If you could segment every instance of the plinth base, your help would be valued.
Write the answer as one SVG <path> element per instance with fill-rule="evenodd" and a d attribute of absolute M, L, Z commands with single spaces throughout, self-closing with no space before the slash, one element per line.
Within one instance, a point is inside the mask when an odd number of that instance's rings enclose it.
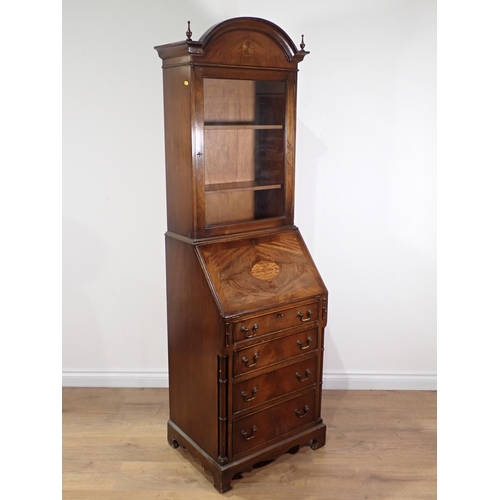
<path fill-rule="evenodd" d="M 326 438 L 326 425 L 322 423 L 294 435 L 272 445 L 268 446 L 242 458 L 226 463 L 222 465 L 204 451 L 173 423 L 169 420 L 167 436 L 168 441 L 172 447 L 176 448 L 180 447 L 188 451 L 214 479 L 214 486 L 219 492 L 224 493 L 232 488 L 231 482 L 236 474 L 250 471 L 262 462 L 271 461 L 288 452 L 294 453 L 302 446 L 308 445 L 314 450 L 324 446 Z"/>

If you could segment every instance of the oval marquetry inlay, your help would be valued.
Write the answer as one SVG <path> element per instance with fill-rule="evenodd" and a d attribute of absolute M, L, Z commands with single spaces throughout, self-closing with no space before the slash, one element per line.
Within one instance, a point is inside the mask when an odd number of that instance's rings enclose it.
<path fill-rule="evenodd" d="M 267 261 L 261 261 L 256 264 L 252 267 L 251 272 L 252 276 L 258 279 L 263 280 L 268 280 L 273 278 L 279 274 L 281 270 L 279 266 L 276 263 Z"/>

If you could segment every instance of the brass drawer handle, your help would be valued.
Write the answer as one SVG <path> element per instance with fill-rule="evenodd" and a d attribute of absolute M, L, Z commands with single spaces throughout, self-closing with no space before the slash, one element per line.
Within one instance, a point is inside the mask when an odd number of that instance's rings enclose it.
<path fill-rule="evenodd" d="M 247 441 L 253 439 L 257 430 L 257 427 L 254 425 L 251 429 L 251 433 L 249 436 L 248 433 L 244 430 L 242 430 L 241 433 L 243 437 L 244 440 Z"/>
<path fill-rule="evenodd" d="M 297 344 L 301 350 L 304 350 L 309 348 L 310 347 L 313 340 L 312 337 L 308 336 L 307 339 L 307 345 L 303 347 L 303 342 L 299 340 L 297 340 Z"/>
<path fill-rule="evenodd" d="M 240 330 L 244 333 L 244 337 L 248 339 L 253 337 L 256 336 L 259 326 L 256 322 L 252 328 L 252 332 L 250 335 L 249 330 L 249 329 L 244 326 Z"/>
<path fill-rule="evenodd" d="M 305 319 L 303 313 L 299 311 L 297 314 L 297 315 L 300 319 L 301 323 L 302 322 L 310 321 L 312 316 L 313 312 L 310 308 L 307 312 L 307 316 Z"/>
<path fill-rule="evenodd" d="M 311 373 L 312 372 L 308 369 L 306 369 L 304 378 L 302 378 L 302 375 L 298 372 L 296 373 L 296 377 L 300 383 L 301 382 L 306 381 Z"/>
<path fill-rule="evenodd" d="M 246 391 L 242 391 L 241 395 L 245 402 L 249 402 L 254 400 L 258 391 L 257 387 L 254 387 L 252 391 L 252 396 L 254 397 L 249 398 L 247 393 Z"/>
<path fill-rule="evenodd" d="M 259 353 L 255 353 L 253 357 L 253 361 L 255 361 L 251 364 L 247 364 L 249 363 L 249 359 L 245 357 L 242 358 L 242 361 L 248 369 L 249 368 L 255 366 L 259 357 Z"/>
<path fill-rule="evenodd" d="M 303 407 L 303 411 L 302 415 L 301 412 L 299 409 L 295 409 L 295 413 L 298 418 L 302 418 L 306 416 L 306 415 L 309 410 L 308 404 Z"/>

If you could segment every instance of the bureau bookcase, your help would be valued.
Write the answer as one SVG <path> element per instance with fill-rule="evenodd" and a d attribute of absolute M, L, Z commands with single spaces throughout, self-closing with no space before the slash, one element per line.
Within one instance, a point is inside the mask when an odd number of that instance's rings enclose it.
<path fill-rule="evenodd" d="M 188 450 L 214 478 L 214 485 L 221 493 L 230 489 L 233 476 L 306 444 L 316 449 L 324 445 L 326 427 L 321 418 L 321 396 L 324 330 L 327 319 L 327 291 L 294 221 L 296 97 L 298 64 L 307 53 L 302 39 L 299 51 L 287 34 L 272 22 L 255 18 L 234 18 L 213 26 L 197 41 L 192 40 L 189 23 L 185 41 L 155 47 L 162 61 L 163 75 L 167 205 L 166 262 L 170 416 L 167 426 L 170 445 Z"/>

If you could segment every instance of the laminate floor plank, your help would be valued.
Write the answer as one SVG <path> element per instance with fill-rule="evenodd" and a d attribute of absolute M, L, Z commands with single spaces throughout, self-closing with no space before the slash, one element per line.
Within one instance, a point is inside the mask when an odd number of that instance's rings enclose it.
<path fill-rule="evenodd" d="M 233 500 L 305 500 L 430 500 L 436 498 L 436 392 L 421 391 L 323 391 L 322 415 L 327 426 L 327 444 L 315 452 L 305 447 L 293 455 L 285 455 L 264 467 L 255 469 L 232 481 L 233 488 L 222 497 Z M 166 440 L 166 423 L 168 419 L 168 389 L 63 388 L 63 412 L 62 487 L 64 500 L 177 500 L 220 499 L 221 495 L 213 488 L 211 476 L 185 451 L 170 448 Z"/>

